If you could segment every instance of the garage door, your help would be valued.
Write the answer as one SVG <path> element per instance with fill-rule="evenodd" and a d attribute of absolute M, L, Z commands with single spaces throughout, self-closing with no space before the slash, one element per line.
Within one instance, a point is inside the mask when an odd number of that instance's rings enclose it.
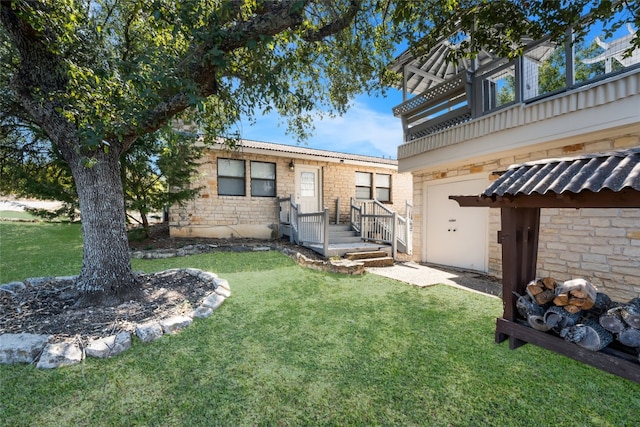
<path fill-rule="evenodd" d="M 488 249 L 487 239 L 488 219 L 488 208 L 462 208 L 454 201 L 449 199 L 449 195 L 474 195 L 479 194 L 490 184 L 485 177 L 441 183 L 426 183 L 424 187 L 426 208 L 426 226 L 422 229 L 427 231 L 423 239 L 423 245 L 426 249 L 423 261 L 438 264 L 486 272 L 488 265 L 487 253 Z"/>

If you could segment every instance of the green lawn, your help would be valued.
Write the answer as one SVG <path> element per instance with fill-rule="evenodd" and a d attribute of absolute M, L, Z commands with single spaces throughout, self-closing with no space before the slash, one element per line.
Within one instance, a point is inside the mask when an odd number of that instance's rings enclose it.
<path fill-rule="evenodd" d="M 1 210 L 0 211 L 0 220 L 5 219 L 13 219 L 32 220 L 36 220 L 39 219 L 35 216 L 26 212 L 21 211 Z"/>
<path fill-rule="evenodd" d="M 181 333 L 145 345 L 134 339 L 133 349 L 110 360 L 88 359 L 80 365 L 48 371 L 28 366 L 0 366 L 0 420 L 2 425 L 160 425 L 288 426 L 309 425 L 532 426 L 555 425 L 580 426 L 640 426 L 640 385 L 614 376 L 529 344 L 514 351 L 493 342 L 494 319 L 501 314 L 501 301 L 442 285 L 421 289 L 369 274 L 357 278 L 306 270 L 278 252 L 251 253 L 222 253 L 161 260 L 134 260 L 134 268 L 150 272 L 175 267 L 193 267 L 213 271 L 230 281 L 233 294 L 211 318 L 198 321 Z M 2 281 L 42 275 L 64 275 L 77 273 L 81 256 L 79 229 L 76 225 L 0 223 Z M 47 254 L 51 245 L 66 256 Z"/>

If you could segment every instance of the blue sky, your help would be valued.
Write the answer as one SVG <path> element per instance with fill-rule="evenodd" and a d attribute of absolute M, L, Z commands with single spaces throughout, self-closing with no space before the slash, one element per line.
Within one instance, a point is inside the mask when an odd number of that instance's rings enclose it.
<path fill-rule="evenodd" d="M 361 95 L 355 98 L 346 114 L 332 119 L 328 118 L 314 122 L 315 130 L 312 136 L 300 145 L 306 147 L 348 153 L 390 158 L 397 158 L 397 147 L 402 141 L 402 128 L 400 119 L 393 116 L 391 109 L 402 102 L 402 92 L 390 88 L 385 96 L 372 97 Z M 256 124 L 252 126 L 245 120 L 239 130 L 243 139 L 253 140 L 291 145 L 298 144 L 295 137 L 285 134 L 286 126 L 277 114 L 256 117 Z"/>
<path fill-rule="evenodd" d="M 391 109 L 402 102 L 402 95 L 401 91 L 389 88 L 385 96 L 373 96 L 361 95 L 355 98 L 346 114 L 332 119 L 328 118 L 315 121 L 315 130 L 310 138 L 306 142 L 298 143 L 295 137 L 285 134 L 286 125 L 277 114 L 258 116 L 254 125 L 250 125 L 249 121 L 244 121 L 239 128 L 241 138 L 245 139 L 291 145 L 300 144 L 305 147 L 341 152 L 390 158 L 397 158 L 397 148 L 402 142 L 402 128 L 400 119 L 393 116 Z M 595 24 L 585 39 L 591 42 L 602 30 L 601 25 Z M 614 38 L 629 34 L 627 28 L 624 26 L 615 33 Z M 406 47 L 399 48 L 397 54 L 401 53 Z"/>

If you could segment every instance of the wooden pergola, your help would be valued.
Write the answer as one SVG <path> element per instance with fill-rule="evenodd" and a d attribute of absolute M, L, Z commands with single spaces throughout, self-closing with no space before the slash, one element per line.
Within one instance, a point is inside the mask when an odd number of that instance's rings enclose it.
<path fill-rule="evenodd" d="M 498 233 L 498 241 L 502 246 L 502 294 L 504 310 L 503 317 L 496 320 L 496 343 L 508 340 L 511 349 L 530 343 L 556 352 L 633 381 L 640 383 L 640 365 L 637 353 L 629 348 L 610 346 L 598 352 L 589 351 L 554 335 L 533 329 L 518 317 L 515 293 L 525 294 L 526 283 L 536 278 L 536 270 L 541 208 L 640 208 L 640 148 L 572 158 L 544 160 L 511 167 L 495 181 L 480 196 L 449 196 L 463 207 L 488 207 L 501 209 L 501 229 Z"/>

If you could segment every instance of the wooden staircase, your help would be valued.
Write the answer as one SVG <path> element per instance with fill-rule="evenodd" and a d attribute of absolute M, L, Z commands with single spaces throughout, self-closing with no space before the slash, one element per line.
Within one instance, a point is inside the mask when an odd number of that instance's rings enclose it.
<path fill-rule="evenodd" d="M 376 258 L 395 257 L 399 249 L 411 253 L 411 232 L 412 228 L 411 205 L 407 203 L 407 212 L 406 217 L 402 217 L 376 200 L 359 200 L 351 199 L 349 220 L 347 224 L 330 224 L 329 208 L 316 212 L 302 213 L 292 196 L 278 199 L 280 205 L 279 222 L 279 231 L 280 237 L 289 236 L 290 241 L 313 250 L 326 258 L 342 257 L 346 254 L 365 252 L 371 252 L 368 256 L 360 255 L 358 259 L 377 259 L 368 263 L 372 264 L 393 264 L 386 260 L 381 260 Z M 382 250 L 386 255 L 375 254 Z"/>
<path fill-rule="evenodd" d="M 346 259 L 357 261 L 364 263 L 365 267 L 381 267 L 394 265 L 394 260 L 391 256 L 391 248 L 389 245 L 363 242 L 360 235 L 348 225 L 330 225 L 329 230 L 330 251 L 335 253 L 333 256 L 339 255 Z"/>
<path fill-rule="evenodd" d="M 329 226 L 329 241 L 331 244 L 356 243 L 360 243 L 362 240 L 360 236 L 356 231 L 352 229 L 350 225 L 345 224 L 341 224 L 337 225 L 333 224 Z"/>
<path fill-rule="evenodd" d="M 329 244 L 327 252 L 323 255 L 328 258 L 333 257 L 343 257 L 346 259 L 356 260 L 365 263 L 365 266 L 378 266 L 384 263 L 387 265 L 393 265 L 392 250 L 390 245 L 383 243 L 366 242 L 362 240 L 361 236 L 348 225 L 344 224 L 336 225 L 332 223 L 329 227 Z M 304 246 L 322 254 L 323 252 L 321 245 L 315 244 L 305 244 Z"/>

